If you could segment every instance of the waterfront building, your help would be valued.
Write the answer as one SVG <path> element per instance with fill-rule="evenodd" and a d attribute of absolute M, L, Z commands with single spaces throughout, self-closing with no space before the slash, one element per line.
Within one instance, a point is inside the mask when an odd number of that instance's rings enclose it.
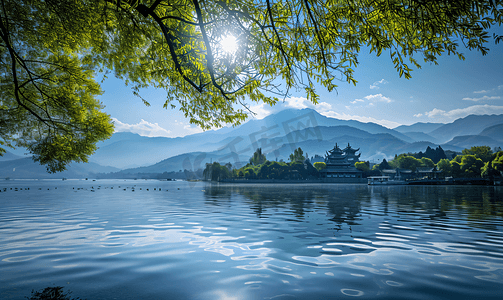
<path fill-rule="evenodd" d="M 391 180 L 409 180 L 414 178 L 415 177 L 415 173 L 411 170 L 405 169 L 395 168 L 397 169 L 387 169 L 381 170 L 381 174 L 384 176 L 388 176 Z"/>
<path fill-rule="evenodd" d="M 426 167 L 418 167 L 415 172 L 411 170 L 407 169 L 402 169 L 398 168 L 394 169 L 387 169 L 381 170 L 381 174 L 388 177 L 393 180 L 407 180 L 420 179 L 437 180 L 439 175 L 443 171 L 439 171 L 434 168 Z"/>
<path fill-rule="evenodd" d="M 359 161 L 360 154 L 356 154 L 360 149 L 355 149 L 351 147 L 349 143 L 346 148 L 342 149 L 336 144 L 333 149 L 329 150 L 326 154 L 325 159 L 326 168 L 320 172 L 322 178 L 326 178 L 328 179 L 335 178 L 361 179 L 363 172 L 355 168 L 355 163 Z"/>
<path fill-rule="evenodd" d="M 419 167 L 416 169 L 417 177 L 420 179 L 424 179 L 437 180 L 442 171 L 436 170 L 436 167 Z"/>

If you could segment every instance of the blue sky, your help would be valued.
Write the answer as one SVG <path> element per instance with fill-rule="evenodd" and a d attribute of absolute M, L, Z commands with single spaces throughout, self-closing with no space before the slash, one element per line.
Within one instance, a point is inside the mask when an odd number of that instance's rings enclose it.
<path fill-rule="evenodd" d="M 355 78 L 359 81 L 356 86 L 341 81 L 336 92 L 330 92 L 319 86 L 318 91 L 321 99 L 319 104 L 315 106 L 306 100 L 305 94 L 298 92 L 292 93 L 291 97 L 273 107 L 264 104 L 250 106 L 257 115 L 250 118 L 261 118 L 286 108 L 303 108 L 310 107 L 327 116 L 342 119 L 352 119 L 364 122 L 373 122 L 391 128 L 404 124 L 408 125 L 418 122 L 438 122 L 447 123 L 471 114 L 503 114 L 503 43 L 495 45 L 491 38 L 489 55 L 484 56 L 474 51 L 463 51 L 466 59 L 461 61 L 455 56 L 442 55 L 438 60 L 439 65 L 422 63 L 422 69 L 414 69 L 411 79 L 400 78 L 391 61 L 388 54 L 384 53 L 379 57 L 364 51 L 359 54 L 360 63 L 355 72 Z M 162 108 L 165 97 L 165 90 L 146 89 L 140 94 L 152 104 L 147 108 L 139 98 L 133 95 L 131 89 L 118 79 L 110 77 L 101 85 L 105 92 L 99 99 L 106 106 L 104 110 L 114 118 L 117 131 L 130 131 L 146 136 L 157 136 L 176 137 L 201 132 L 199 128 L 190 124 L 180 111 Z"/>

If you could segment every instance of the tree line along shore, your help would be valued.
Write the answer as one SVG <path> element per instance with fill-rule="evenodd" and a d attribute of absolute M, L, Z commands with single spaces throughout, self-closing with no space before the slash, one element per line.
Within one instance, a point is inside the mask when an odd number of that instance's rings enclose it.
<path fill-rule="evenodd" d="M 379 163 L 372 163 L 368 161 L 359 161 L 354 163 L 354 167 L 362 172 L 362 177 L 379 176 L 387 170 L 399 169 L 404 170 L 409 170 L 416 174 L 422 174 L 417 170 L 424 169 L 430 169 L 435 173 L 437 178 L 446 178 L 485 179 L 496 180 L 501 178 L 503 174 L 503 151 L 499 147 L 492 149 L 488 146 L 475 146 L 465 149 L 461 152 L 445 151 L 439 146 L 435 149 L 428 147 L 425 152 L 399 154 L 389 161 L 384 159 Z M 320 179 L 322 170 L 326 169 L 326 163 L 312 158 L 304 154 L 301 148 L 296 149 L 289 157 L 289 162 L 279 161 L 268 161 L 259 147 L 246 165 L 240 168 L 234 168 L 231 163 L 222 164 L 215 162 L 206 164 L 203 174 L 203 180 L 214 181 L 226 181 L 230 179 L 243 180 L 299 180 Z M 416 175 L 415 179 L 420 179 Z"/>

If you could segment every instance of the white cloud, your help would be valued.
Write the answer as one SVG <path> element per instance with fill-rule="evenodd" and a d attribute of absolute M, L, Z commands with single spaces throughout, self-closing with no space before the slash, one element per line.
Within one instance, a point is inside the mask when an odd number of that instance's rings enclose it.
<path fill-rule="evenodd" d="M 188 136 L 189 134 L 193 134 L 203 132 L 203 131 L 200 127 L 194 126 L 194 127 L 190 125 L 185 125 L 184 127 L 183 125 L 183 129 L 187 132 Z"/>
<path fill-rule="evenodd" d="M 326 102 L 322 102 L 318 103 L 315 107 L 315 109 L 319 112 L 327 111 L 331 109 L 332 109 L 332 105 Z"/>
<path fill-rule="evenodd" d="M 370 84 L 370 89 L 379 89 L 379 85 L 378 87 L 379 84 L 384 84 L 389 83 L 384 79 L 382 79 L 379 81 L 374 82 L 371 86 Z"/>
<path fill-rule="evenodd" d="M 320 102 L 316 105 L 311 102 L 304 97 L 289 97 L 291 98 L 286 98 L 284 102 L 279 102 L 274 106 L 272 107 L 264 103 L 259 104 L 249 107 L 250 110 L 255 113 L 254 118 L 258 119 L 262 119 L 269 115 L 280 111 L 287 108 L 301 109 L 308 108 L 314 109 L 320 113 L 330 110 L 332 107 L 329 103 L 325 102 Z"/>
<path fill-rule="evenodd" d="M 382 102 L 389 103 L 394 101 L 387 97 L 386 97 L 381 94 L 377 94 L 373 95 L 370 95 L 363 97 L 369 101 L 374 102 Z"/>
<path fill-rule="evenodd" d="M 485 90 L 482 90 L 478 91 L 474 91 L 473 93 L 480 94 L 483 93 L 481 94 L 486 93 L 489 91 Z"/>
<path fill-rule="evenodd" d="M 467 97 L 462 99 L 462 100 L 478 102 L 478 101 L 491 100 L 497 100 L 502 98 L 499 96 L 482 96 L 484 97 L 476 98 L 471 98 Z"/>
<path fill-rule="evenodd" d="M 433 110 L 429 112 L 425 112 L 424 115 L 430 118 L 435 118 L 433 117 L 445 115 L 446 112 L 443 110 L 439 110 L 441 109 L 434 108 Z"/>
<path fill-rule="evenodd" d="M 458 109 L 452 110 L 446 113 L 447 116 L 453 118 L 459 118 L 467 116 L 471 114 L 480 115 L 482 115 L 503 114 L 503 106 L 488 105 L 486 104 L 484 105 L 476 105 L 461 109 Z"/>
<path fill-rule="evenodd" d="M 305 102 L 308 102 L 306 98 L 302 97 L 293 97 L 285 99 L 285 106 L 289 108 L 302 109 L 309 107 L 307 106 L 309 105 Z"/>
<path fill-rule="evenodd" d="M 367 117 L 355 115 L 351 115 L 343 113 L 342 114 L 334 111 L 330 111 L 322 113 L 321 112 L 322 115 L 343 120 L 355 120 L 366 123 L 370 122 L 374 123 L 379 124 L 388 128 L 394 128 L 401 125 L 403 124 L 383 119 L 379 120 L 371 117 Z"/>
<path fill-rule="evenodd" d="M 483 105 L 474 105 L 466 108 L 456 109 L 448 111 L 441 110 L 436 108 L 429 112 L 425 112 L 424 115 L 430 118 L 440 118 L 442 117 L 454 120 L 460 118 L 465 117 L 472 114 L 476 115 L 480 115 L 503 114 L 503 106 L 488 105 L 487 104 Z"/>
<path fill-rule="evenodd" d="M 112 118 L 115 126 L 115 132 L 129 132 L 136 133 L 143 136 L 154 137 L 158 136 L 171 137 L 171 131 L 165 129 L 158 125 L 158 123 L 151 123 L 142 119 L 139 123 L 135 124 L 130 124 L 124 123 L 115 118 Z"/>
<path fill-rule="evenodd" d="M 254 113 L 255 113 L 254 117 L 257 119 L 262 119 L 269 115 L 273 113 L 274 111 L 273 107 L 271 107 L 265 103 L 262 103 L 257 105 L 249 107 L 250 110 Z M 270 109 L 266 109 L 266 105 L 268 108 Z"/>
<path fill-rule="evenodd" d="M 418 118 L 423 116 L 423 114 L 419 113 L 418 114 L 414 114 L 413 116 Z"/>
<path fill-rule="evenodd" d="M 381 102 L 388 103 L 393 102 L 393 100 L 381 94 L 376 94 L 372 95 L 368 95 L 363 98 L 370 102 L 370 103 L 367 105 L 372 106 L 377 102 Z M 365 102 L 365 100 L 361 99 L 355 99 L 354 101 L 350 101 L 351 104 L 356 104 L 361 102 Z"/>
<path fill-rule="evenodd" d="M 332 107 L 329 103 L 325 102 L 320 102 L 316 105 L 311 102 L 304 97 L 291 97 L 286 99 L 285 98 L 284 106 L 287 108 L 294 108 L 299 109 L 310 108 L 315 110 L 319 112 L 331 109 Z"/>

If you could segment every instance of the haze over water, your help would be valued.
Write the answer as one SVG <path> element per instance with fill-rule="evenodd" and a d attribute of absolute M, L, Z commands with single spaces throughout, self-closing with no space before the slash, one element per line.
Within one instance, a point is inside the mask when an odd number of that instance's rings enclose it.
<path fill-rule="evenodd" d="M 309 184 L 287 185 L 242 185 L 177 182 L 106 180 L 94 181 L 44 181 L 13 180 L 0 182 L 0 299 L 22 299 L 34 290 L 57 285 L 73 292 L 71 296 L 90 299 L 440 299 L 501 299 L 503 288 L 503 187 L 469 186 L 403 186 L 373 187 L 365 185 L 323 185 Z"/>

